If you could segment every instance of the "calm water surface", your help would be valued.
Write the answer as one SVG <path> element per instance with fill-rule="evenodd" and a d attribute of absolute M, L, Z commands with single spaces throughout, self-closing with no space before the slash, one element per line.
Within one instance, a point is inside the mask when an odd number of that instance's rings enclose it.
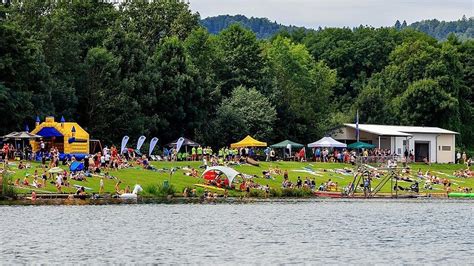
<path fill-rule="evenodd" d="M 272 264 L 279 263 L 378 264 L 474 264 L 474 201 L 417 201 L 362 200 L 348 201 L 329 200 L 325 201 L 289 202 L 245 204 L 193 205 L 59 206 L 38 206 L 0 207 L 0 264 L 35 263 L 85 263 L 90 264 L 112 263 L 219 264 Z"/>

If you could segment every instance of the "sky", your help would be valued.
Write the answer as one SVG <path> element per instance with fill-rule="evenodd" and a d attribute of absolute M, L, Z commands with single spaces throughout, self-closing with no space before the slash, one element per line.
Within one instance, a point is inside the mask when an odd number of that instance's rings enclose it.
<path fill-rule="evenodd" d="M 406 20 L 408 24 L 425 19 L 435 19 L 448 21 L 460 19 L 464 14 L 468 17 L 474 16 L 474 0 L 355 0 L 189 0 L 191 9 L 200 13 L 201 18 L 227 14 L 233 15 L 240 14 L 250 17 L 266 17 L 273 21 L 286 25 L 304 26 L 312 28 L 323 27 L 334 27 L 368 25 L 376 27 L 393 25 L 397 19 L 401 21 Z"/>

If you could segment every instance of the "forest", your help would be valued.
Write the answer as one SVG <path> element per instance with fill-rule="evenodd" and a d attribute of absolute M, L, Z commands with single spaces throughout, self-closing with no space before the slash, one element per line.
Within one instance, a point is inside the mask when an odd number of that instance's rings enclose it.
<path fill-rule="evenodd" d="M 200 24 L 200 16 L 181 1 L 160 0 L 152 2 L 136 1 L 115 5 L 94 1 L 50 1 L 30 0 L 0 6 L 0 135 L 23 129 L 26 125 L 33 126 L 36 116 L 54 115 L 57 119 L 63 115 L 68 121 L 77 121 L 94 137 L 108 144 L 117 143 L 125 134 L 134 139 L 141 135 L 159 138 L 161 145 L 182 136 L 213 146 L 227 145 L 249 134 L 269 142 L 286 139 L 307 143 L 325 135 L 328 131 L 346 122 L 354 122 L 357 109 L 362 123 L 398 124 L 441 127 L 459 132 L 458 146 L 472 147 L 474 143 L 474 40 L 457 38 L 453 33 L 442 42 L 416 29 L 389 27 L 326 28 L 316 31 L 300 29 L 279 32 L 267 39 L 258 39 L 254 32 L 237 24 L 231 25 L 214 36 Z"/>
<path fill-rule="evenodd" d="M 232 24 L 238 23 L 254 32 L 259 39 L 264 39 L 269 38 L 281 31 L 306 30 L 306 31 L 323 30 L 322 26 L 317 29 L 293 26 L 288 26 L 273 22 L 266 18 L 251 17 L 249 18 L 243 15 L 218 15 L 220 16 L 208 17 L 201 20 L 201 24 L 212 34 L 217 34 Z M 425 33 L 439 40 L 446 40 L 449 35 L 453 34 L 462 40 L 474 38 L 474 17 L 467 18 L 465 15 L 460 19 L 455 21 L 440 21 L 436 19 L 424 20 L 415 22 L 408 24 L 404 19 L 401 23 L 399 20 L 395 21 L 393 27 L 399 30 L 407 28 L 411 28 Z"/>

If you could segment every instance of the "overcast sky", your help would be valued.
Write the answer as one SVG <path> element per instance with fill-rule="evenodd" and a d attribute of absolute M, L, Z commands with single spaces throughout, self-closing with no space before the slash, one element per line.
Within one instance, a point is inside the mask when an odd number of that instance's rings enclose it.
<path fill-rule="evenodd" d="M 424 19 L 455 20 L 460 19 L 464 14 L 468 17 L 474 16 L 474 0 L 358 0 L 189 0 L 193 10 L 199 12 L 202 18 L 219 15 L 228 14 L 234 15 L 239 14 L 257 17 L 266 17 L 281 24 L 311 27 L 316 28 L 320 26 L 332 26 L 336 27 L 347 26 L 371 25 L 376 27 L 383 26 L 392 26 L 397 19 L 401 21 L 405 20 L 410 23 Z"/>

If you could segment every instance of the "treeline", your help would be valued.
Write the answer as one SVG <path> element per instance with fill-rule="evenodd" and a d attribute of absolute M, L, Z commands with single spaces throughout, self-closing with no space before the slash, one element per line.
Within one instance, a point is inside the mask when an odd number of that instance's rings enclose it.
<path fill-rule="evenodd" d="M 262 18 L 252 17 L 248 18 L 242 15 L 218 15 L 220 16 L 209 17 L 201 20 L 201 25 L 205 27 L 211 34 L 219 34 L 223 30 L 233 24 L 237 23 L 248 29 L 252 30 L 256 35 L 258 39 L 267 39 L 271 37 L 277 33 L 281 31 L 291 31 L 299 28 L 298 27 L 292 26 L 287 26 L 271 21 L 267 18 Z"/>
<path fill-rule="evenodd" d="M 248 18 L 242 15 L 218 15 L 220 16 L 209 17 L 201 20 L 201 24 L 212 34 L 217 34 L 232 24 L 237 23 L 253 31 L 259 39 L 266 39 L 270 38 L 281 31 L 293 31 L 298 29 L 308 31 L 312 31 L 317 29 L 310 29 L 302 27 L 288 26 L 273 22 L 266 18 L 258 18 L 254 17 Z M 446 40 L 451 33 L 456 35 L 460 40 L 470 39 L 474 38 L 474 18 L 463 16 L 462 19 L 455 21 L 440 21 L 436 19 L 419 21 L 409 24 L 404 20 L 401 23 L 398 19 L 393 26 L 395 29 L 402 30 L 406 28 L 411 28 L 425 33 L 439 40 Z M 321 27 L 316 30 L 322 30 Z"/>
<path fill-rule="evenodd" d="M 446 40 L 449 34 L 455 34 L 459 39 L 463 40 L 470 39 L 474 38 L 474 17 L 467 18 L 466 16 L 463 16 L 462 19 L 455 21 L 440 21 L 436 19 L 428 20 L 424 20 L 419 22 L 415 22 L 409 25 L 409 27 L 423 32 L 429 35 L 434 37 L 439 40 Z"/>
<path fill-rule="evenodd" d="M 437 126 L 461 132 L 460 144 L 472 147 L 474 139 L 473 98 L 474 44 L 472 40 L 461 42 L 454 35 L 441 43 L 426 34 L 409 29 L 359 27 L 355 29 L 328 28 L 320 31 L 296 30 L 277 34 L 268 40 L 259 40 L 253 32 L 239 25 L 232 25 L 215 36 L 199 25 L 199 15 L 191 12 L 188 5 L 179 1 L 160 0 L 149 3 L 134 1 L 116 7 L 95 1 L 48 1 L 32 0 L 1 7 L 0 13 L 0 133 L 23 129 L 26 122 L 32 125 L 36 116 L 54 115 L 79 122 L 94 138 L 117 143 L 125 133 L 135 140 L 139 135 L 158 136 L 162 144 L 183 135 L 209 145 L 222 146 L 249 134 L 270 142 L 285 139 L 306 143 L 313 141 L 341 123 L 354 121 L 358 109 L 361 123 L 376 123 Z"/>

